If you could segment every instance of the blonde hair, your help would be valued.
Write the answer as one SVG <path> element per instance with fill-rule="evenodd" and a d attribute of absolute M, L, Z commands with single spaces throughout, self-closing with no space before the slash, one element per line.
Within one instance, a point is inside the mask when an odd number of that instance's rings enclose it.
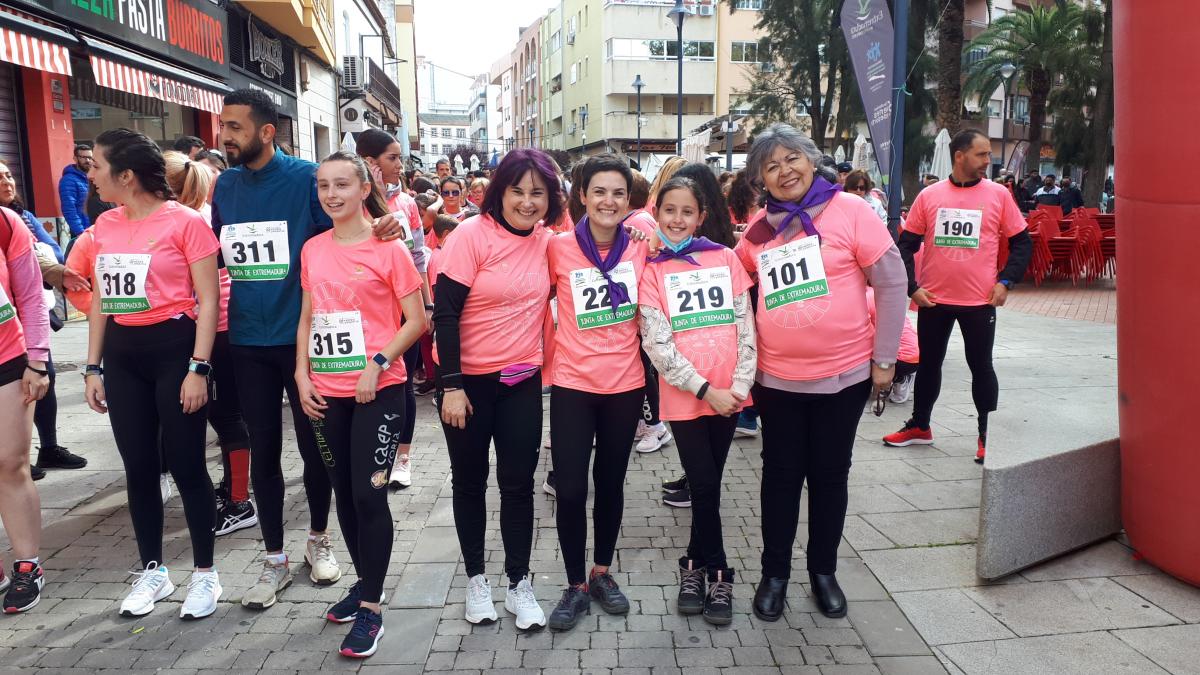
<path fill-rule="evenodd" d="M 205 165 L 189 159 L 182 153 L 175 151 L 167 151 L 162 154 L 165 164 L 166 181 L 175 194 L 178 202 L 195 210 L 201 209 L 207 201 L 214 178 L 210 169 Z"/>
<path fill-rule="evenodd" d="M 653 182 L 650 187 L 650 191 L 648 197 L 648 202 L 655 202 L 660 189 L 669 181 L 680 168 L 687 164 L 686 160 L 679 156 L 673 156 L 667 159 L 659 170 Z"/>

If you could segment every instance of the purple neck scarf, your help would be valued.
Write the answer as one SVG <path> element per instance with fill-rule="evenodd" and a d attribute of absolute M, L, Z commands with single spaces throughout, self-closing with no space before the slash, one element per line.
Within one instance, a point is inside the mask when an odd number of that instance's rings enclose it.
<path fill-rule="evenodd" d="M 575 238 L 586 259 L 598 269 L 607 283 L 609 299 L 615 314 L 619 305 L 630 302 L 630 298 L 626 289 L 611 278 L 610 273 L 619 263 L 629 243 L 629 236 L 622 222 L 616 229 L 615 237 L 606 256 L 602 258 L 597 244 L 590 230 L 588 217 L 586 215 L 575 225 Z"/>
<path fill-rule="evenodd" d="M 808 191 L 800 202 L 786 201 L 779 201 L 768 194 L 766 209 L 768 213 L 777 213 L 784 212 L 788 214 L 775 230 L 775 237 L 784 232 L 798 216 L 807 236 L 819 236 L 812 218 L 805 210 L 829 201 L 843 188 L 839 185 L 833 184 L 819 176 L 815 175 Z"/>
<path fill-rule="evenodd" d="M 660 263 L 675 259 L 683 260 L 695 266 L 700 266 L 699 262 L 690 255 L 711 250 L 721 250 L 723 246 L 704 237 L 698 237 L 692 239 L 688 245 L 678 251 L 673 250 L 666 245 L 661 248 L 656 256 L 648 259 L 649 263 Z"/>

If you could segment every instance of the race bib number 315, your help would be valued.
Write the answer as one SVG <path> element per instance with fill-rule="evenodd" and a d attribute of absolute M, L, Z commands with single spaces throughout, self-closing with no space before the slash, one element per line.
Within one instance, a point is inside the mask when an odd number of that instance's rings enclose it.
<path fill-rule="evenodd" d="M 101 297 L 101 313 L 106 314 L 132 314 L 152 309 L 145 288 L 152 255 L 148 254 L 105 254 L 97 256 L 95 283 L 99 285 L 99 290 Z"/>
<path fill-rule="evenodd" d="M 983 216 L 982 210 L 946 208 L 938 208 L 934 236 L 934 245 L 940 247 L 978 249 Z"/>
<path fill-rule="evenodd" d="M 359 371 L 366 369 L 366 353 L 361 314 L 357 311 L 348 311 L 318 314 L 313 314 L 308 349 L 311 370 L 315 373 L 337 373 Z"/>
<path fill-rule="evenodd" d="M 628 303 L 620 305 L 617 312 L 613 311 L 606 280 L 596 267 L 570 271 L 570 283 L 578 330 L 584 330 L 622 323 L 632 320 L 636 314 L 637 294 L 637 285 L 633 262 L 625 261 L 616 266 L 610 273 L 611 279 L 625 289 L 630 299 Z"/>
<path fill-rule="evenodd" d="M 792 303 L 828 295 L 829 289 L 820 250 L 818 237 L 810 236 L 760 253 L 758 257 L 759 280 L 764 292 L 764 305 L 767 311 Z"/>
<path fill-rule="evenodd" d="M 728 265 L 714 268 L 667 274 L 664 279 L 672 330 L 676 332 L 734 323 L 733 296 L 730 270 Z"/>
<path fill-rule="evenodd" d="M 224 262 L 232 281 L 268 281 L 285 279 L 288 274 L 290 263 L 290 251 L 286 221 L 263 221 L 222 226 L 220 244 Z"/>

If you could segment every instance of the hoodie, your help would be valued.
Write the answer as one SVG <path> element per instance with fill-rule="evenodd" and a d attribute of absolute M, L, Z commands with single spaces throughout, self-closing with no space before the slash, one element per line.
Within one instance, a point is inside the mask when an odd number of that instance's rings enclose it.
<path fill-rule="evenodd" d="M 68 223 L 72 237 L 76 237 L 92 225 L 86 210 L 88 191 L 88 180 L 86 174 L 78 168 L 74 163 L 65 167 L 58 186 L 62 212 Z"/>

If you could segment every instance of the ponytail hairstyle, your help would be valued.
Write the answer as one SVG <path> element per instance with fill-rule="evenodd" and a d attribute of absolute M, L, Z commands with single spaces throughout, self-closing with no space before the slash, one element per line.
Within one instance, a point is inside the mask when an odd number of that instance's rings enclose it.
<path fill-rule="evenodd" d="M 363 159 L 354 153 L 343 151 L 337 151 L 322 160 L 321 164 L 337 161 L 342 161 L 350 163 L 354 166 L 359 179 L 364 183 L 370 184 L 371 188 L 370 192 L 364 201 L 364 205 L 372 218 L 380 218 L 390 213 L 380 188 L 375 182 Z"/>
<path fill-rule="evenodd" d="M 95 140 L 95 146 L 102 148 L 105 159 L 109 165 L 109 174 L 114 177 L 127 170 L 131 171 L 141 189 L 164 201 L 175 200 L 175 194 L 166 179 L 166 170 L 162 152 L 157 144 L 144 134 L 125 128 L 116 128 L 101 133 Z"/>
<path fill-rule="evenodd" d="M 207 201 L 213 179 L 212 172 L 205 166 L 196 161 L 190 160 L 183 153 L 176 151 L 163 152 L 167 182 L 175 194 L 178 202 L 195 210 L 200 210 Z"/>

